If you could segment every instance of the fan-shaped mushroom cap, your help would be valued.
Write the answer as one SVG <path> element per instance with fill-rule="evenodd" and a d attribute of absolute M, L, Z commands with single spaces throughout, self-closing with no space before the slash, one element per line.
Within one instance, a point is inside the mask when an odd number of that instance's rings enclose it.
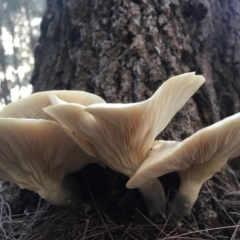
<path fill-rule="evenodd" d="M 74 103 L 78 103 L 86 106 L 90 105 L 94 103 L 105 103 L 105 101 L 97 95 L 82 91 L 61 90 L 57 91 L 48 91 L 35 93 L 25 98 L 20 99 L 15 102 L 11 103 L 4 108 L 0 112 L 0 117 L 9 118 L 24 118 L 47 119 L 52 120 L 54 119 L 41 110 L 41 109 L 50 105 L 49 95 L 53 94 L 57 96 L 63 100 L 67 102 Z"/>
<path fill-rule="evenodd" d="M 72 102 L 81 104 L 85 106 L 95 103 L 105 103 L 105 101 L 97 95 L 82 91 L 61 90 L 57 91 L 46 91 L 33 94 L 25 98 L 19 100 L 8 105 L 0 111 L 0 118 L 24 118 L 45 119 L 55 121 L 55 119 L 45 113 L 42 109 L 47 106 L 51 105 L 51 101 L 54 104 L 66 103 L 67 102 Z M 88 152 L 94 151 L 93 146 L 86 141 L 79 135 L 74 137 L 74 139 L 82 149 L 84 149 Z M 53 97 L 57 96 L 61 98 L 61 100 L 58 98 Z M 70 133 L 71 138 L 72 137 L 73 133 Z M 99 162 L 97 162 L 101 165 L 105 165 Z"/>
<path fill-rule="evenodd" d="M 129 181 L 126 186 L 129 188 L 134 188 L 139 187 L 147 181 L 171 172 L 178 171 L 181 179 L 181 182 L 177 196 L 172 205 L 173 211 L 171 218 L 175 221 L 178 221 L 190 212 L 192 207 L 196 200 L 200 189 L 203 183 L 209 179 L 218 171 L 223 167 L 229 158 L 232 158 L 240 155 L 240 140 L 239 136 L 240 132 L 240 112 L 199 131 L 190 137 L 180 143 L 174 142 L 166 142 L 162 141 L 156 144 L 144 162 L 133 177 Z"/>
<path fill-rule="evenodd" d="M 72 192 L 63 187 L 63 180 L 67 174 L 77 171 L 90 162 L 95 162 L 95 159 L 89 156 L 83 151 L 79 147 L 68 135 L 65 128 L 54 122 L 45 120 L 20 119 L 6 118 L 0 118 L 0 179 L 17 184 L 21 188 L 26 188 L 35 192 L 51 203 L 58 205 L 65 206 L 71 203 L 75 200 Z"/>
<path fill-rule="evenodd" d="M 66 126 L 80 136 L 93 145 L 95 149 L 90 152 L 89 149 L 85 150 L 89 155 L 102 159 L 109 167 L 130 177 L 134 174 L 145 159 L 150 149 L 153 145 L 156 137 L 166 126 L 172 118 L 182 107 L 192 95 L 205 81 L 203 76 L 198 76 L 193 73 L 188 73 L 171 78 L 162 84 L 152 97 L 145 101 L 139 103 L 123 104 L 93 104 L 87 107 L 77 104 L 62 104 L 44 108 L 44 111 L 53 117 L 62 124 Z"/>
<path fill-rule="evenodd" d="M 98 156 L 105 161 L 108 166 L 115 170 L 123 173 L 128 176 L 132 176 L 146 157 L 148 152 L 153 145 L 156 137 L 166 126 L 172 118 L 181 108 L 197 89 L 203 84 L 204 80 L 203 76 L 198 76 L 193 73 L 188 73 L 171 78 L 162 85 L 150 99 L 139 103 L 123 104 L 93 104 L 87 107 L 77 104 L 62 104 L 44 108 L 44 111 L 53 117 L 58 121 L 94 145 Z"/>
<path fill-rule="evenodd" d="M 169 166 L 168 162 L 164 159 L 168 159 L 168 157 L 175 156 L 175 154 L 176 150 L 180 148 L 181 144 L 180 142 L 174 141 L 168 141 L 158 140 L 160 141 L 155 141 L 155 142 L 148 155 L 144 162 L 142 164 L 136 172 L 129 180 L 127 183 L 126 187 L 131 189 L 140 187 L 143 184 L 153 178 L 159 177 L 168 173 L 176 171 L 175 169 L 177 168 L 174 164 L 170 164 Z M 185 162 L 181 163 L 185 165 Z"/>

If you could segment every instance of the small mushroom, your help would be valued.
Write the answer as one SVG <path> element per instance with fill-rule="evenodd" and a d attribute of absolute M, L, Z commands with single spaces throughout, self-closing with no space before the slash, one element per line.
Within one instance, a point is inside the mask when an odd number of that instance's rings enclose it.
<path fill-rule="evenodd" d="M 87 155 L 84 151 L 82 151 L 79 147 L 70 137 L 67 133 L 68 130 L 56 123 L 51 121 L 45 120 L 6 118 L 0 118 L 0 176 L 1 180 L 9 181 L 16 184 L 21 188 L 25 188 L 33 191 L 37 193 L 43 198 L 55 205 L 64 206 L 76 204 L 78 200 L 77 195 L 64 185 L 65 178 L 68 174 L 79 170 L 87 164 L 97 160 Z"/>
<path fill-rule="evenodd" d="M 170 219 L 175 222 L 179 222 L 184 217 L 189 214 L 197 198 L 203 183 L 209 179 L 226 164 L 228 159 L 236 157 L 240 155 L 240 112 L 201 130 L 190 137 L 181 142 L 165 141 L 156 142 L 148 156 L 136 173 L 127 183 L 127 188 L 138 188 L 150 180 L 168 173 L 176 171 L 179 173 L 181 181 L 178 192 L 169 209 Z"/>
<path fill-rule="evenodd" d="M 205 80 L 202 76 L 198 76 L 193 73 L 188 73 L 171 78 L 162 84 L 152 97 L 145 101 L 139 103 L 121 104 L 95 104 L 85 107 L 79 104 L 60 104 L 44 108 L 44 111 L 53 117 L 59 122 L 73 131 L 94 146 L 95 151 L 85 151 L 90 155 L 102 159 L 109 167 L 130 177 L 134 175 L 137 170 L 146 158 L 149 151 L 154 144 L 154 140 L 159 133 L 165 128 L 176 112 L 180 110 L 185 103 L 202 84 Z M 150 214 L 165 213 L 165 196 L 161 185 L 157 178 L 152 180 L 139 188 L 145 199 Z"/>
<path fill-rule="evenodd" d="M 53 94 L 57 96 L 66 102 L 74 103 L 78 103 L 86 106 L 90 105 L 94 103 L 105 103 L 105 101 L 97 95 L 82 91 L 61 90 L 57 91 L 49 91 L 34 93 L 27 97 L 20 99 L 15 102 L 11 103 L 4 108 L 0 112 L 0 117 L 9 118 L 27 118 L 44 119 L 52 120 L 54 119 L 41 110 L 43 108 L 48 106 L 52 104 L 49 99 L 49 95 L 53 95 Z"/>

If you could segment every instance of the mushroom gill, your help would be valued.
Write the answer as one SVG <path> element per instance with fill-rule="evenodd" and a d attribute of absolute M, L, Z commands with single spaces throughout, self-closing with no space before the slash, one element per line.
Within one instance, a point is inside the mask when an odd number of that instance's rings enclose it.
<path fill-rule="evenodd" d="M 190 137 L 181 142 L 174 142 L 162 141 L 156 142 L 146 159 L 133 177 L 129 181 L 126 186 L 129 188 L 138 188 L 150 180 L 168 173 L 176 171 L 179 173 L 181 181 L 178 192 L 169 209 L 170 219 L 176 222 L 178 222 L 184 217 L 189 214 L 197 198 L 203 183 L 209 179 L 226 164 L 228 159 L 236 157 L 240 155 L 240 140 L 239 136 L 240 132 L 240 112 L 201 130 Z"/>
<path fill-rule="evenodd" d="M 76 133 L 76 136 L 81 136 L 93 146 L 95 150 L 93 153 L 87 152 L 93 156 L 102 159 L 104 163 L 114 170 L 122 173 L 130 177 L 133 176 L 145 159 L 149 151 L 154 144 L 154 141 L 158 134 L 165 128 L 172 118 L 182 107 L 193 94 L 205 81 L 203 77 L 195 75 L 195 73 L 188 73 L 171 78 L 162 84 L 152 97 L 145 101 L 139 103 L 123 104 L 93 104 L 86 107 L 79 104 L 60 104 L 44 108 L 44 111 L 54 118 L 59 122 Z M 150 213 L 165 213 L 165 196 L 161 185 L 158 179 L 151 179 L 151 181 L 140 187 L 141 194 L 152 200 L 145 200 Z M 158 197 L 154 200 L 154 193 Z"/>
<path fill-rule="evenodd" d="M 51 121 L 45 120 L 6 118 L 0 118 L 0 175 L 1 180 L 9 181 L 16 184 L 21 188 L 25 188 L 33 191 L 37 193 L 43 198 L 53 204 L 61 206 L 73 205 L 77 203 L 78 199 L 77 193 L 72 191 L 64 186 L 64 179 L 68 174 L 79 170 L 90 162 L 97 160 L 89 156 L 83 151 L 79 147 L 70 137 L 67 133 L 68 130 L 56 123 Z"/>

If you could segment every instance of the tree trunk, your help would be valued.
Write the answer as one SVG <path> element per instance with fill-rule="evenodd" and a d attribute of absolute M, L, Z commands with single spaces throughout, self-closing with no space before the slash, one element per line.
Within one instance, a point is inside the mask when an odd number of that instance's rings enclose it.
<path fill-rule="evenodd" d="M 2 98 L 3 99 L 5 104 L 7 104 L 11 102 L 10 94 L 10 90 L 9 83 L 6 77 L 6 59 L 5 50 L 3 45 L 3 41 L 2 26 L 4 9 L 3 7 L 4 5 L 2 0 L 0 0 L 0 68 L 1 72 L 3 75 L 3 79 L 0 79 L 1 83 L 0 82 L 1 87 L 0 92 L 0 103 Z"/>
<path fill-rule="evenodd" d="M 25 11 L 26 17 L 29 30 L 30 42 L 30 46 L 33 53 L 34 51 L 35 45 L 35 41 L 33 33 L 33 27 L 32 27 L 30 15 L 29 10 L 29 2 L 30 1 L 26 0 L 19 3 L 24 7 Z"/>
<path fill-rule="evenodd" d="M 103 1 L 75 0 L 48 0 L 47 7 L 41 26 L 41 36 L 35 52 L 35 68 L 31 79 L 35 92 L 53 89 L 77 89 L 92 92 L 102 97 L 108 102 L 137 102 L 149 98 L 164 81 L 170 77 L 186 72 L 195 71 L 205 76 L 206 82 L 187 104 L 174 118 L 167 128 L 158 137 L 165 140 L 182 140 L 202 128 L 235 113 L 239 112 L 240 108 L 240 24 L 240 2 L 236 0 L 227 1 L 217 0 L 186 0 L 182 1 L 174 0 L 107 0 Z M 223 191 L 216 187 L 218 185 L 225 186 L 222 180 L 229 182 L 233 173 L 228 168 L 207 183 L 200 193 L 200 197 L 193 211 L 198 223 L 193 226 L 201 228 L 233 225 L 238 222 L 237 217 L 232 214 L 228 223 L 228 215 L 217 210 L 222 208 L 227 211 L 231 210 L 232 206 L 224 205 L 222 199 L 215 201 L 214 198 L 222 197 Z M 231 237 L 235 228 L 230 228 L 223 233 Z M 199 233 L 203 238 L 207 236 Z M 222 234 L 223 230 L 218 231 Z"/>
<path fill-rule="evenodd" d="M 12 38 L 13 53 L 12 56 L 13 60 L 14 72 L 16 83 L 17 83 L 19 87 L 19 92 L 21 89 L 21 82 L 20 80 L 18 68 L 20 64 L 19 63 L 19 56 L 18 51 L 19 53 L 18 46 L 17 48 L 14 44 L 16 36 L 15 35 L 15 25 L 10 12 L 9 9 L 6 13 L 6 15 L 8 26 L 9 27 Z"/>

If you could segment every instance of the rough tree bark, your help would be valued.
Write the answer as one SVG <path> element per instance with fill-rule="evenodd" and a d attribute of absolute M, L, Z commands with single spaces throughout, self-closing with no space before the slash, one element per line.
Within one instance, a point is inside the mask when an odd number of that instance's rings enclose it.
<path fill-rule="evenodd" d="M 197 71 L 205 76 L 206 82 L 180 112 L 176 116 L 164 132 L 158 138 L 180 140 L 185 138 L 199 129 L 240 111 L 240 24 L 240 2 L 236 0 L 227 1 L 219 0 L 106 0 L 48 0 L 47 7 L 41 26 L 41 36 L 35 52 L 35 68 L 31 80 L 35 91 L 54 89 L 75 89 L 89 91 L 97 94 L 109 102 L 135 102 L 148 99 L 164 81 L 171 76 L 191 71 Z M 222 226 L 224 220 L 219 220 L 216 203 L 210 200 L 208 189 L 205 185 L 201 193 L 205 198 L 197 203 L 194 208 L 198 221 L 202 221 L 209 226 Z M 229 177 L 226 173 L 232 172 L 228 169 L 221 176 L 228 182 Z M 209 182 L 214 195 L 214 183 Z"/>

